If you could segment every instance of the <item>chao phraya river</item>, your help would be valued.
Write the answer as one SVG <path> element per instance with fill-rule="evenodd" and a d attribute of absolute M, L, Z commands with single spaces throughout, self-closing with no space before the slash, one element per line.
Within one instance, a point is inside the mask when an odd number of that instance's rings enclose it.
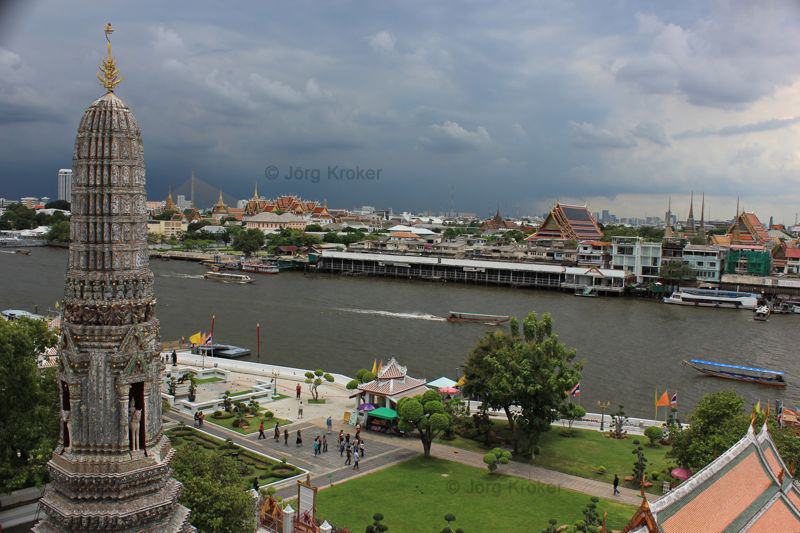
<path fill-rule="evenodd" d="M 211 314 L 216 314 L 215 340 L 247 347 L 254 351 L 248 359 L 304 368 L 318 368 L 351 375 L 378 360 L 395 356 L 415 376 L 432 379 L 444 375 L 455 379 L 467 353 L 490 326 L 446 322 L 450 310 L 523 316 L 530 311 L 552 314 L 557 334 L 585 360 L 580 403 L 593 412 L 599 399 L 624 404 L 628 415 L 654 417 L 654 390 L 667 388 L 679 395 L 679 414 L 686 414 L 705 393 L 733 387 L 750 402 L 782 398 L 793 405 L 798 399 L 800 372 L 797 357 L 800 340 L 800 315 L 775 315 L 767 323 L 754 321 L 751 312 L 694 308 L 662 304 L 654 300 L 614 297 L 580 298 L 570 293 L 410 281 L 285 272 L 275 276 L 254 275 L 257 281 L 248 285 L 223 284 L 201 279 L 205 269 L 197 263 L 152 260 L 162 339 L 171 340 L 210 328 Z M 30 257 L 0 252 L 0 308 L 47 309 L 62 297 L 67 255 L 65 249 L 33 248 Z M 695 357 L 786 371 L 789 386 L 784 390 L 705 377 L 682 365 L 681 360 Z M 261 357 L 256 357 L 256 322 L 261 324 Z"/>

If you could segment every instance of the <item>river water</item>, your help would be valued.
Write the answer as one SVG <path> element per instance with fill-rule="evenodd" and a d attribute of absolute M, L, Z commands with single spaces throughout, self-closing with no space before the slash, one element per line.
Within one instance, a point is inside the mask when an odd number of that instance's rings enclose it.
<path fill-rule="evenodd" d="M 450 310 L 523 316 L 531 311 L 551 313 L 556 332 L 585 362 L 580 403 L 590 411 L 596 411 L 598 399 L 624 404 L 630 416 L 654 417 L 654 389 L 679 393 L 679 414 L 685 415 L 705 393 L 733 387 L 749 403 L 780 398 L 791 404 L 797 403 L 800 366 L 795 362 L 800 339 L 800 315 L 775 315 L 766 322 L 756 322 L 748 311 L 706 309 L 662 304 L 653 300 L 613 297 L 581 298 L 568 293 L 389 279 L 340 277 L 335 275 L 286 272 L 276 276 L 256 276 L 255 283 L 247 285 L 222 284 L 202 279 L 205 269 L 198 263 L 152 260 L 163 340 L 171 340 L 210 328 L 212 314 L 216 315 L 215 340 L 247 347 L 254 351 L 248 359 L 295 367 L 314 368 L 351 375 L 361 368 L 371 368 L 374 359 L 387 361 L 393 355 L 415 376 L 433 379 L 445 375 L 457 380 L 465 356 L 490 326 L 446 322 Z M 62 296 L 67 254 L 63 249 L 33 248 L 30 256 L 0 253 L 0 309 L 19 308 L 33 311 L 36 304 L 43 312 Z M 786 371 L 789 386 L 784 390 L 705 377 L 682 365 L 681 360 L 695 357 Z M 256 323 L 261 324 L 261 356 L 256 357 Z"/>

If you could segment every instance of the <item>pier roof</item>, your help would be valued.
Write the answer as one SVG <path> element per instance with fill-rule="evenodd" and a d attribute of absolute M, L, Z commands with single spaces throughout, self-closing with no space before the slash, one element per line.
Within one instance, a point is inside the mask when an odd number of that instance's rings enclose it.
<path fill-rule="evenodd" d="M 502 270 L 527 271 L 545 273 L 559 273 L 575 275 L 586 275 L 587 267 L 570 267 L 558 265 L 504 261 L 494 261 L 423 256 L 367 253 L 324 250 L 321 255 L 325 258 L 331 258 L 351 260 L 372 261 L 387 263 L 396 263 L 446 266 L 460 268 L 478 268 Z M 621 270 L 605 269 L 596 269 L 603 277 L 625 279 L 625 272 Z"/>

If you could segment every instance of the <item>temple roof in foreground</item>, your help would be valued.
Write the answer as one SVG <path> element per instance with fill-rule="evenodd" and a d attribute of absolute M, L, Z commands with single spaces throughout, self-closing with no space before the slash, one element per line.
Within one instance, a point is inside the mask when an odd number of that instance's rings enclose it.
<path fill-rule="evenodd" d="M 678 533 L 703 531 L 708 532 L 759 532 L 800 531 L 800 491 L 788 469 L 780 457 L 776 447 L 769 435 L 765 425 L 757 435 L 751 426 L 746 435 L 727 451 L 682 484 L 651 504 L 645 499 L 637 512 L 623 531 L 633 533 Z"/>

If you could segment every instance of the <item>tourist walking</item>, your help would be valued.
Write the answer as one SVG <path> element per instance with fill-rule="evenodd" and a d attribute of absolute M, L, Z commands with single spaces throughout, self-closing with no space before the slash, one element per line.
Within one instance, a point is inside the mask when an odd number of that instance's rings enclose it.
<path fill-rule="evenodd" d="M 341 458 L 344 454 L 345 446 L 344 441 L 345 440 L 341 439 L 339 444 L 340 456 Z"/>
<path fill-rule="evenodd" d="M 172 366 L 177 366 L 177 355 L 176 350 L 173 350 L 172 355 L 171 353 L 172 362 Z"/>
<path fill-rule="evenodd" d="M 303 418 L 303 402 L 301 399 L 298 408 L 298 418 Z"/>
<path fill-rule="evenodd" d="M 199 427 L 199 415 L 200 411 L 196 411 L 194 415 L 194 423 L 195 427 Z"/>
<path fill-rule="evenodd" d="M 285 446 L 288 446 L 288 440 L 289 434 L 288 429 L 284 429 L 284 442 Z"/>
<path fill-rule="evenodd" d="M 613 495 L 617 495 L 620 494 L 618 487 L 619 483 L 619 479 L 617 474 L 614 475 L 613 486 Z"/>
<path fill-rule="evenodd" d="M 297 432 L 296 441 L 296 446 L 302 446 L 302 439 L 301 432 L 298 428 Z"/>
<path fill-rule="evenodd" d="M 346 446 L 348 446 L 349 448 L 350 442 L 350 435 L 351 434 L 347 433 L 345 439 Z"/>
<path fill-rule="evenodd" d="M 343 442 L 344 438 L 344 434 L 343 430 L 340 429 L 340 431 L 338 437 L 338 442 L 341 444 Z"/>
<path fill-rule="evenodd" d="M 360 457 L 365 457 L 365 445 L 363 440 L 361 440 L 359 444 Z"/>
<path fill-rule="evenodd" d="M 327 428 L 327 433 L 330 434 L 331 434 L 332 430 L 332 417 L 329 415 L 326 422 Z"/>
<path fill-rule="evenodd" d="M 351 449 L 349 445 L 347 446 L 346 447 L 346 460 L 344 464 L 346 465 L 350 465 L 351 463 Z"/>
<path fill-rule="evenodd" d="M 204 419 L 204 415 L 203 411 L 199 411 L 198 418 L 199 423 L 199 427 L 201 428 L 203 427 Z"/>
<path fill-rule="evenodd" d="M 319 438 L 318 436 L 314 438 L 313 445 L 313 451 L 315 458 L 320 452 L 319 453 L 320 447 Z"/>
<path fill-rule="evenodd" d="M 300 399 L 301 397 L 301 385 L 298 383 L 296 386 L 296 399 Z"/>
<path fill-rule="evenodd" d="M 263 419 L 260 423 L 259 430 L 259 434 L 257 440 L 266 439 L 266 437 L 264 431 L 264 426 Z"/>
<path fill-rule="evenodd" d="M 274 428 L 274 439 L 277 443 L 279 441 L 281 432 L 280 433 L 279 425 L 276 421 L 276 424 Z"/>
<path fill-rule="evenodd" d="M 359 453 L 357 448 L 353 453 L 353 469 L 355 470 L 359 470 L 359 457 L 360 459 Z"/>
<path fill-rule="evenodd" d="M 322 438 L 322 452 L 325 453 L 328 451 L 328 445 L 327 440 L 325 435 L 323 435 Z"/>

